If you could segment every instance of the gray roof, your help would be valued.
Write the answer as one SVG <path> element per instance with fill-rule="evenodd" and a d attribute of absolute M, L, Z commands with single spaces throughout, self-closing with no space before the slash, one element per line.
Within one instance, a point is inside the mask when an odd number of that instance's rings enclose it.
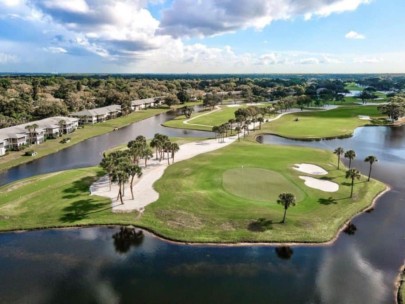
<path fill-rule="evenodd" d="M 28 134 L 28 129 L 27 131 L 26 126 L 34 124 L 37 124 L 38 126 L 37 130 L 41 130 L 43 131 L 48 127 L 52 127 L 58 124 L 60 120 L 65 120 L 67 124 L 79 121 L 75 118 L 58 116 L 59 117 L 53 117 L 27 123 L 10 127 L 0 129 L 0 141 L 3 140 L 3 141 L 9 138 L 16 138 L 16 136 L 22 137 Z"/>
<path fill-rule="evenodd" d="M 143 99 L 135 100 L 131 101 L 131 105 L 134 106 L 140 105 L 147 104 L 155 103 L 157 101 L 155 100 L 163 97 L 154 97 L 152 98 Z"/>
<path fill-rule="evenodd" d="M 104 107 L 92 109 L 76 112 L 69 114 L 72 116 L 91 116 L 106 115 L 112 112 L 122 111 L 121 110 L 121 106 L 119 105 L 112 105 Z"/>

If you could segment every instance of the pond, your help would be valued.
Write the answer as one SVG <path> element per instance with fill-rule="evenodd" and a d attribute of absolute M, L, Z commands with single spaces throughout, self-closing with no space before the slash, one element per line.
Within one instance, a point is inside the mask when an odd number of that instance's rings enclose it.
<path fill-rule="evenodd" d="M 49 230 L 18 233 L 0 233 L 0 303 L 238 303 L 379 303 L 394 303 L 394 282 L 405 255 L 404 227 L 405 213 L 405 128 L 358 128 L 352 138 L 313 142 L 300 142 L 267 135 L 261 138 L 262 143 L 308 146 L 332 150 L 338 146 L 354 149 L 358 155 L 353 165 L 367 173 L 368 166 L 362 160 L 369 154 L 377 155 L 379 161 L 374 167 L 373 176 L 391 185 L 392 190 L 381 197 L 373 211 L 360 215 L 351 222 L 358 228 L 353 235 L 342 233 L 331 246 L 294 246 L 290 248 L 280 248 L 276 246 L 250 246 L 240 247 L 183 245 L 164 241 L 146 232 L 142 242 L 122 247 L 112 237 L 119 231 L 118 227 L 100 227 L 76 229 Z"/>

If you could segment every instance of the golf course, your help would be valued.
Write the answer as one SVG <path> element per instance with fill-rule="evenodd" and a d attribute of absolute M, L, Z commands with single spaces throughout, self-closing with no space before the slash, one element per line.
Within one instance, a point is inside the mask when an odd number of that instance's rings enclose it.
<path fill-rule="evenodd" d="M 376 196 L 386 189 L 385 185 L 375 180 L 366 183 L 366 176 L 355 182 L 353 198 L 350 198 L 350 181 L 345 178 L 345 167 L 337 170 L 335 157 L 331 152 L 305 148 L 260 145 L 246 141 L 242 141 L 212 152 L 200 155 L 188 160 L 176 163 L 167 168 L 163 177 L 155 183 L 154 187 L 159 192 L 159 199 L 147 207 L 141 217 L 137 212 L 123 213 L 111 213 L 111 201 L 105 198 L 89 195 L 89 186 L 104 173 L 97 167 L 71 170 L 34 177 L 3 186 L 0 190 L 4 195 L 0 205 L 2 220 L 0 226 L 0 230 L 9 230 L 106 224 L 132 224 L 149 229 L 159 235 L 169 239 L 187 242 L 212 242 L 224 243 L 247 242 L 325 242 L 331 240 L 347 221 L 355 215 L 370 206 Z M 331 193 L 307 187 L 299 176 L 307 175 L 292 168 L 298 163 L 314 164 L 326 170 L 328 174 L 321 177 L 309 175 L 317 179 L 330 181 L 339 185 L 339 191 Z M 288 209 L 286 223 L 280 224 L 285 209 L 276 201 L 281 192 L 290 192 L 296 196 L 296 206 Z"/>

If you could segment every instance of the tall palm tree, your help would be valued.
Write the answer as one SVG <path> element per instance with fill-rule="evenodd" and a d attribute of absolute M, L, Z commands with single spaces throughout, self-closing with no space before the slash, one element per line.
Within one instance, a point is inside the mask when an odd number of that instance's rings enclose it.
<path fill-rule="evenodd" d="M 153 157 L 153 153 L 151 149 L 147 146 L 142 150 L 141 157 L 142 158 L 143 158 L 145 162 L 145 168 L 147 168 L 147 161 L 151 158 Z"/>
<path fill-rule="evenodd" d="M 130 188 L 131 192 L 132 200 L 134 199 L 133 187 L 133 183 L 136 175 L 139 179 L 142 175 L 142 170 L 138 165 L 134 164 L 129 164 L 126 168 L 127 172 L 131 178 L 130 183 Z"/>
<path fill-rule="evenodd" d="M 355 159 L 356 155 L 355 151 L 353 150 L 349 150 L 345 152 L 344 157 L 348 159 L 349 159 L 349 169 L 351 168 L 351 164 L 353 159 Z"/>
<path fill-rule="evenodd" d="M 356 179 L 360 179 L 361 175 L 358 169 L 353 168 L 346 171 L 346 178 L 350 178 L 351 180 L 351 192 L 350 197 L 351 199 L 353 195 L 354 181 Z"/>
<path fill-rule="evenodd" d="M 174 159 L 175 153 L 177 153 L 180 149 L 179 145 L 176 143 L 172 143 L 171 145 L 171 149 L 172 163 L 174 163 Z"/>
<path fill-rule="evenodd" d="M 341 155 L 345 154 L 344 153 L 344 149 L 341 147 L 339 147 L 335 149 L 333 153 L 337 155 L 338 159 L 338 167 L 337 165 L 338 171 L 340 167 Z"/>
<path fill-rule="evenodd" d="M 264 118 L 263 117 L 259 117 L 257 120 L 259 123 L 259 130 L 261 130 L 262 123 L 264 122 Z"/>
<path fill-rule="evenodd" d="M 287 210 L 290 206 L 295 206 L 295 203 L 296 199 L 293 193 L 282 193 L 279 195 L 279 200 L 278 198 L 277 203 L 282 205 L 284 208 L 284 212 L 283 219 L 281 223 L 285 223 L 286 216 Z"/>
<path fill-rule="evenodd" d="M 235 127 L 236 134 L 237 132 L 238 141 L 240 141 L 240 134 L 241 128 L 238 126 Z"/>
<path fill-rule="evenodd" d="M 378 162 L 378 160 L 376 156 L 370 155 L 366 157 L 364 161 L 369 163 L 370 164 L 368 177 L 368 181 L 370 181 L 371 174 L 372 170 L 372 167 L 373 163 Z"/>

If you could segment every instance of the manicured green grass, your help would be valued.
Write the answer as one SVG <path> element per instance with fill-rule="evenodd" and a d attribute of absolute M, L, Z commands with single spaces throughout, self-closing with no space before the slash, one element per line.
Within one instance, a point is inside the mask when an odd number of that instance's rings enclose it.
<path fill-rule="evenodd" d="M 192 159 L 175 164 L 167 169 L 162 179 L 155 183 L 155 188 L 160 194 L 159 200 L 148 206 L 137 224 L 150 229 L 167 238 L 184 241 L 209 242 L 323 242 L 332 239 L 338 230 L 349 219 L 369 206 L 376 195 L 385 189 L 384 185 L 374 180 L 368 183 L 365 177 L 355 183 L 353 199 L 349 198 L 351 184 L 344 177 L 346 171 L 336 169 L 336 159 L 331 152 L 298 147 L 265 146 L 244 141 L 210 153 L 198 156 Z M 260 168 L 277 172 L 289 183 L 300 189 L 304 198 L 288 211 L 286 224 L 280 224 L 284 210 L 272 197 L 265 201 L 237 196 L 226 191 L 223 185 L 224 172 L 237 168 L 241 168 L 241 164 L 246 168 Z M 292 169 L 294 163 L 311 163 L 319 165 L 330 172 L 325 178 L 340 184 L 340 190 L 335 193 L 327 193 L 307 187 L 299 177 L 300 173 Z M 283 191 L 292 185 L 284 185 L 283 188 L 274 186 L 272 191 L 276 193 Z"/>
<path fill-rule="evenodd" d="M 108 199 L 89 195 L 89 185 L 102 174 L 99 168 L 86 168 L 60 172 L 29 178 L 1 187 L 0 210 L 0 230 L 8 230 L 104 224 L 132 224 L 152 230 L 158 234 L 168 238 L 182 241 L 207 242 L 269 242 L 323 242 L 331 239 L 342 225 L 355 214 L 368 207 L 376 195 L 386 187 L 375 180 L 367 183 L 364 176 L 361 181 L 356 181 L 353 199 L 348 198 L 350 190 L 349 182 L 344 177 L 344 170 L 336 170 L 334 156 L 326 151 L 295 147 L 266 146 L 244 141 L 233 144 L 225 148 L 174 164 L 167 169 L 162 179 L 155 183 L 154 187 L 160 194 L 159 200 L 147 207 L 142 217 L 138 217 L 138 213 L 116 214 L 111 213 L 111 204 Z M 286 224 L 280 224 L 284 208 L 276 203 L 274 195 L 267 200 L 255 197 L 243 198 L 228 192 L 223 186 L 223 175 L 229 170 L 241 168 L 241 164 L 246 168 L 269 170 L 284 178 L 279 184 L 270 184 L 269 188 L 275 193 L 293 189 L 302 193 L 296 206 L 289 209 Z M 341 188 L 337 193 L 327 193 L 306 187 L 298 176 L 303 174 L 291 169 L 295 163 L 314 163 L 328 170 L 329 174 L 326 178 L 340 184 Z M 257 176 L 265 178 L 266 174 Z M 251 174 L 247 178 L 252 179 Z"/>
<path fill-rule="evenodd" d="M 92 125 L 87 125 L 83 128 L 78 129 L 74 133 L 66 135 L 58 139 L 48 140 L 43 144 L 32 146 L 28 149 L 33 149 L 37 154 L 36 156 L 32 157 L 23 156 L 24 151 L 12 152 L 4 156 L 0 157 L 0 171 L 2 171 L 21 164 L 26 163 L 31 161 L 53 153 L 71 146 L 89 138 L 101 135 L 113 131 L 114 129 L 123 127 L 128 125 L 168 111 L 169 108 L 162 107 L 164 108 L 150 109 L 134 112 L 126 116 L 121 117 Z M 63 144 L 59 142 L 63 139 L 67 137 L 71 138 L 71 142 Z M 189 103 L 189 105 L 193 105 L 197 103 Z"/>
<path fill-rule="evenodd" d="M 217 126 L 227 122 L 231 119 L 235 118 L 234 112 L 240 107 L 230 107 L 223 105 L 220 110 L 209 111 L 205 112 L 193 113 L 190 120 L 187 125 L 183 122 L 187 119 L 183 115 L 179 116 L 172 120 L 165 122 L 163 125 L 167 127 L 189 129 L 207 131 L 211 131 L 213 126 Z M 248 107 L 246 106 L 240 106 L 243 107 Z M 196 117 L 201 115 L 201 117 Z"/>
<path fill-rule="evenodd" d="M 286 137 L 303 139 L 314 138 L 322 138 L 342 136 L 346 136 L 352 134 L 355 128 L 371 123 L 366 120 L 362 120 L 357 117 L 360 115 L 364 115 L 372 117 L 380 117 L 381 115 L 378 111 L 376 106 L 348 106 L 326 111 L 303 112 L 286 115 L 277 120 L 263 125 L 260 133 L 268 133 L 275 134 Z"/>
<path fill-rule="evenodd" d="M 364 89 L 358 85 L 354 82 L 350 82 L 352 83 L 348 83 L 345 85 L 345 89 L 352 91 L 361 91 Z"/>
<path fill-rule="evenodd" d="M 265 202 L 270 201 L 276 202 L 279 194 L 283 192 L 288 192 L 293 193 L 299 202 L 304 198 L 304 193 L 293 183 L 288 180 L 282 175 L 274 171 L 257 168 L 246 168 L 242 167 L 240 168 L 235 168 L 227 170 L 223 174 L 223 188 L 229 193 L 247 199 Z"/>
<path fill-rule="evenodd" d="M 102 173 L 100 169 L 94 167 L 65 171 L 37 176 L 19 181 L 0 188 L 0 230 L 11 230 L 41 228 L 73 226 L 101 224 L 132 224 L 138 213 L 116 214 L 111 213 L 111 201 L 106 198 L 89 195 L 89 187 Z"/>

